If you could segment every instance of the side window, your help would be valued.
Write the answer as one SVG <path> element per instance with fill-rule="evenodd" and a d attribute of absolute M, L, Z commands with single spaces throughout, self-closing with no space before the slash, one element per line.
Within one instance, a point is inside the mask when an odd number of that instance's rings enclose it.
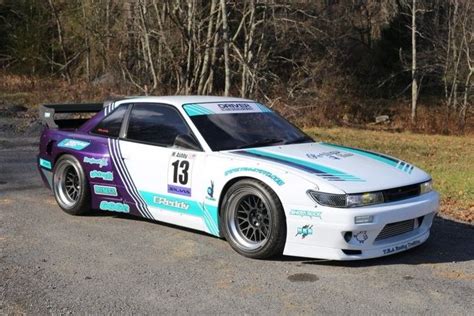
<path fill-rule="evenodd" d="M 128 105 L 122 105 L 117 108 L 110 114 L 103 119 L 94 129 L 92 132 L 98 134 L 110 137 L 117 137 L 119 136 L 122 123 L 124 117 L 128 109 Z"/>
<path fill-rule="evenodd" d="M 143 104 L 135 104 L 132 109 L 129 119 L 129 123 L 127 133 L 127 139 L 145 142 L 155 144 L 162 146 L 173 146 L 176 136 L 186 134 L 192 134 L 177 110 L 169 106 L 156 104 L 146 103 Z"/>

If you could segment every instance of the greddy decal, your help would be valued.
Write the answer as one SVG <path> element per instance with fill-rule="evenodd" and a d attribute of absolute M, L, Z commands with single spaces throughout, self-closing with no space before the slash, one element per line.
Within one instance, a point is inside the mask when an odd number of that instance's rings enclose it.
<path fill-rule="evenodd" d="M 263 159 L 293 167 L 316 175 L 325 179 L 329 181 L 343 181 L 362 182 L 366 181 L 357 177 L 338 170 L 323 166 L 315 163 L 286 156 L 279 155 L 273 153 L 255 149 L 248 149 L 250 150 L 238 151 L 232 153 L 240 154 Z"/>
<path fill-rule="evenodd" d="M 310 219 L 315 218 L 317 218 L 322 219 L 321 214 L 323 213 L 318 211 L 299 210 L 291 210 L 290 213 L 290 215 L 302 217 L 309 217 Z"/>
<path fill-rule="evenodd" d="M 59 142 L 57 146 L 63 148 L 68 148 L 76 150 L 82 150 L 88 146 L 90 145 L 90 143 L 85 141 L 70 139 L 66 138 Z"/>
<path fill-rule="evenodd" d="M 84 163 L 93 164 L 91 165 L 97 164 L 101 168 L 105 166 L 108 166 L 108 159 L 106 158 L 98 158 L 88 157 L 84 157 L 83 160 Z"/>
<path fill-rule="evenodd" d="M 239 167 L 237 168 L 230 169 L 226 171 L 225 171 L 224 175 L 227 176 L 234 173 L 239 172 L 254 172 L 259 173 L 265 176 L 270 178 L 280 186 L 284 184 L 285 182 L 277 176 L 268 171 L 262 169 L 250 167 Z"/>
<path fill-rule="evenodd" d="M 116 187 L 98 185 L 94 185 L 94 193 L 99 195 L 114 196 L 118 196 Z"/>
<path fill-rule="evenodd" d="M 108 139 L 108 143 L 110 155 L 114 166 L 120 179 L 124 185 L 126 191 L 133 201 L 139 212 L 144 218 L 154 219 L 152 215 L 148 209 L 147 205 L 143 199 L 138 192 L 124 162 L 121 158 L 122 157 L 121 152 L 119 141 L 112 139 Z"/>
<path fill-rule="evenodd" d="M 414 168 L 414 166 L 400 160 L 381 154 L 360 149 L 357 149 L 349 147 L 327 143 L 320 143 L 323 145 L 329 147 L 341 149 L 346 151 L 364 156 L 378 161 L 396 168 L 406 173 L 411 174 Z"/>
<path fill-rule="evenodd" d="M 130 211 L 129 205 L 117 202 L 105 201 L 101 201 L 99 208 L 102 210 L 107 211 L 112 211 L 116 212 L 129 213 Z"/>
<path fill-rule="evenodd" d="M 113 181 L 114 179 L 113 172 L 109 171 L 106 172 L 97 170 L 94 170 L 90 172 L 90 177 L 93 178 L 100 178 L 106 181 Z"/>
<path fill-rule="evenodd" d="M 51 170 L 52 169 L 52 165 L 50 161 L 40 158 L 39 161 L 40 166 L 47 169 Z"/>
<path fill-rule="evenodd" d="M 174 197 L 176 196 L 156 194 L 152 192 L 140 191 L 140 195 L 146 202 L 149 207 L 153 207 L 160 210 L 175 212 L 198 217 L 202 219 L 210 234 L 217 236 L 219 236 L 218 221 L 218 210 L 216 206 L 209 205 L 191 200 Z"/>

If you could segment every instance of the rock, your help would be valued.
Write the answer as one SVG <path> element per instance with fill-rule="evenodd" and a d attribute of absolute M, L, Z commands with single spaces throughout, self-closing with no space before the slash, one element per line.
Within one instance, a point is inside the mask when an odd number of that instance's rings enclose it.
<path fill-rule="evenodd" d="M 389 120 L 390 120 L 388 115 L 380 115 L 375 118 L 375 123 L 380 123 L 389 122 Z"/>

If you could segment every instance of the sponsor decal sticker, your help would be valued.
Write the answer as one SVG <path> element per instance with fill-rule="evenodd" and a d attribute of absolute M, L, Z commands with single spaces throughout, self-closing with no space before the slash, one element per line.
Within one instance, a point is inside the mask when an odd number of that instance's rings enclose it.
<path fill-rule="evenodd" d="M 323 213 L 319 211 L 300 210 L 296 210 L 296 209 L 290 211 L 290 215 L 302 217 L 309 217 L 310 219 L 315 218 L 317 218 L 322 219 L 321 214 Z"/>
<path fill-rule="evenodd" d="M 168 193 L 186 196 L 191 196 L 192 193 L 191 186 L 192 168 L 195 154 L 191 154 L 182 152 L 172 152 L 171 157 L 169 162 L 168 173 Z"/>
<path fill-rule="evenodd" d="M 188 210 L 189 208 L 189 204 L 185 202 L 181 201 L 178 201 L 159 196 L 155 196 L 153 199 L 153 200 L 155 204 L 164 206 L 178 209 L 183 210 Z"/>
<path fill-rule="evenodd" d="M 315 159 L 328 158 L 335 160 L 338 160 L 349 157 L 354 156 L 352 153 L 345 153 L 338 151 L 329 151 L 331 152 L 315 153 L 307 153 L 306 156 L 311 159 Z"/>
<path fill-rule="evenodd" d="M 206 199 L 211 200 L 209 201 L 214 201 L 216 200 L 213 195 L 214 195 L 214 183 L 211 179 L 210 185 L 207 189 L 207 194 Z"/>
<path fill-rule="evenodd" d="M 130 211 L 129 205 L 117 202 L 105 201 L 101 201 L 100 206 L 99 206 L 101 210 L 107 211 L 111 211 L 125 213 L 129 213 Z"/>
<path fill-rule="evenodd" d="M 98 158 L 88 157 L 84 157 L 83 160 L 84 163 L 93 164 L 93 165 L 95 164 L 99 165 L 100 168 L 105 167 L 103 166 L 108 166 L 108 159 L 106 158 Z"/>
<path fill-rule="evenodd" d="M 237 168 L 230 169 L 226 171 L 225 172 L 225 176 L 227 176 L 234 173 L 241 172 L 255 172 L 263 175 L 270 178 L 271 179 L 280 186 L 285 184 L 285 183 L 282 179 L 268 171 L 262 169 L 250 167 L 239 167 Z"/>
<path fill-rule="evenodd" d="M 113 181 L 114 179 L 113 172 L 109 171 L 106 172 L 102 171 L 94 170 L 90 172 L 90 177 L 93 178 L 100 178 L 106 181 Z"/>
<path fill-rule="evenodd" d="M 353 238 L 361 244 L 365 243 L 365 242 L 368 238 L 367 231 L 359 231 L 357 234 L 353 235 Z"/>
<path fill-rule="evenodd" d="M 99 195 L 114 196 L 118 196 L 116 187 L 98 185 L 94 185 L 94 193 Z"/>
<path fill-rule="evenodd" d="M 186 196 L 191 196 L 191 188 L 189 188 L 173 185 L 168 184 L 168 193 L 169 193 Z"/>
<path fill-rule="evenodd" d="M 40 158 L 39 161 L 40 166 L 47 169 L 51 170 L 52 169 L 52 165 L 50 161 Z"/>
<path fill-rule="evenodd" d="M 254 109 L 250 104 L 246 103 L 226 103 L 220 104 L 219 102 L 218 107 L 223 111 L 253 111 Z"/>
<path fill-rule="evenodd" d="M 420 240 L 415 240 L 410 242 L 409 242 L 396 246 L 383 249 L 383 254 L 389 254 L 406 250 L 416 246 L 420 244 L 421 243 Z"/>
<path fill-rule="evenodd" d="M 76 150 L 82 150 L 88 146 L 90 145 L 90 143 L 85 141 L 71 139 L 65 138 L 67 139 L 63 139 L 59 144 L 58 142 L 58 147 L 64 148 L 68 148 Z"/>
<path fill-rule="evenodd" d="M 301 227 L 299 227 L 297 228 L 297 232 L 295 236 L 295 237 L 300 236 L 301 236 L 301 239 L 303 239 L 310 235 L 313 235 L 313 228 L 312 230 L 313 225 L 305 225 Z"/>

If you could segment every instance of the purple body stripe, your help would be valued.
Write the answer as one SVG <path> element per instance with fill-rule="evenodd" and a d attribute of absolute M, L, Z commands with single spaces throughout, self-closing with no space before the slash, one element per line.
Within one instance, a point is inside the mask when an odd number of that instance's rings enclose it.
<path fill-rule="evenodd" d="M 109 139 L 109 144 L 112 154 L 114 158 L 114 164 L 116 165 L 120 178 L 121 178 L 128 193 L 133 200 L 136 206 L 139 210 L 143 217 L 154 219 L 141 197 L 136 189 L 132 179 L 131 178 L 125 165 L 121 159 L 121 152 L 119 148 L 118 140 Z"/>
<path fill-rule="evenodd" d="M 154 219 L 151 213 L 148 208 L 148 206 L 144 200 L 139 193 L 125 164 L 122 160 L 121 160 L 125 173 L 130 180 L 130 184 L 133 192 L 135 193 L 139 203 L 138 203 L 142 208 L 149 216 L 152 219 Z M 120 157 L 122 157 L 122 154 L 120 146 L 120 142 L 115 140 L 118 151 L 119 158 Z"/>
<path fill-rule="evenodd" d="M 126 190 L 129 195 L 134 202 L 138 210 L 142 217 L 144 217 L 148 218 L 148 217 L 145 212 L 141 209 L 130 189 L 130 187 L 122 173 L 122 171 L 120 163 L 120 157 L 118 157 L 114 148 L 114 144 L 112 139 L 108 139 L 108 143 L 110 152 L 114 165 L 116 168 L 118 174 L 123 183 Z"/>

